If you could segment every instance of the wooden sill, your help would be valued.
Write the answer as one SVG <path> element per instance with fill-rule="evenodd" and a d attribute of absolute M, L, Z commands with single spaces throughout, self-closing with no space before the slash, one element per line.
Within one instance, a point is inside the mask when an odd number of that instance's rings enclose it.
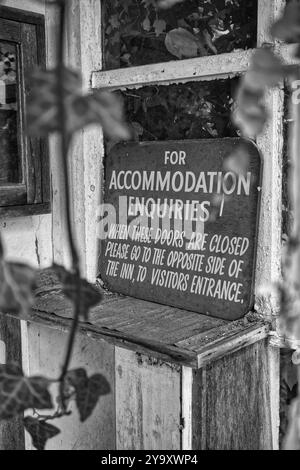
<path fill-rule="evenodd" d="M 80 329 L 81 333 L 95 340 L 103 340 L 118 346 L 151 356 L 160 360 L 198 369 L 211 362 L 259 341 L 267 337 L 270 329 L 269 325 L 251 313 L 242 320 L 231 322 L 213 318 L 203 315 L 128 297 L 103 291 L 104 299 L 102 303 L 91 311 L 89 322 L 80 322 Z M 41 276 L 37 293 L 37 302 L 30 315 L 25 320 L 63 331 L 67 331 L 70 327 L 72 315 L 72 304 L 65 297 L 57 280 L 50 270 Z"/>
<path fill-rule="evenodd" d="M 3 206 L 5 207 L 0 206 L 0 218 L 10 218 L 30 216 L 47 214 L 51 213 L 51 203 L 43 203 L 41 204 L 26 204 L 19 206 Z"/>

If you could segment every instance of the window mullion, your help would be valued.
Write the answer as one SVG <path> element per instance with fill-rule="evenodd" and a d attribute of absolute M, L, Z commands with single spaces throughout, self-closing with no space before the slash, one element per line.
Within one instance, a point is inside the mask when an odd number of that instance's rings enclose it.
<path fill-rule="evenodd" d="M 253 50 L 247 50 L 230 53 L 178 61 L 134 67 L 123 69 L 95 72 L 92 75 L 92 88 L 111 88 L 109 89 L 135 88 L 146 85 L 157 84 L 164 84 L 197 80 L 212 80 L 218 78 L 225 78 L 239 74 L 247 70 Z"/>
<path fill-rule="evenodd" d="M 259 227 L 258 250 L 256 276 L 256 294 L 259 295 L 259 288 L 269 282 L 275 282 L 280 278 L 281 264 L 281 229 L 282 215 L 281 211 L 282 191 L 282 167 L 283 133 L 284 93 L 283 89 L 279 87 L 268 92 L 267 103 L 270 118 L 264 132 L 259 138 L 257 143 L 262 153 L 264 161 L 264 173 L 262 193 L 261 212 Z M 286 59 L 287 48 L 277 43 L 270 35 L 270 27 L 280 13 L 285 4 L 285 0 L 258 0 L 258 47 L 267 44 L 273 44 L 280 54 Z M 271 316 L 277 307 L 269 302 L 259 302 L 258 310 L 266 316 Z"/>

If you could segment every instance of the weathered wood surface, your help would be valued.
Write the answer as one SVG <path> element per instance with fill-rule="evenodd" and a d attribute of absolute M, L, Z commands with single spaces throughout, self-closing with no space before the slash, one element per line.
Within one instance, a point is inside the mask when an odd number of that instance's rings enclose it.
<path fill-rule="evenodd" d="M 41 1 L 41 6 L 36 6 L 35 1 L 33 0 L 22 1 L 22 3 L 12 0 L 5 0 L 5 6 L 0 5 L 0 14 L 1 18 L 5 18 L 14 21 L 20 22 L 20 21 L 28 23 L 44 25 L 44 21 L 43 17 L 40 13 L 44 13 L 45 7 Z M 18 2 L 18 8 L 12 8 L 12 5 L 16 6 Z M 22 10 L 18 9 L 22 7 Z"/>
<path fill-rule="evenodd" d="M 11 184 L 0 187 L 0 216 L 2 210 L 11 211 L 13 205 L 14 207 L 20 207 L 27 202 L 27 190 L 26 185 L 22 184 Z"/>
<path fill-rule="evenodd" d="M 89 375 L 100 373 L 104 375 L 110 384 L 111 388 L 111 393 L 105 397 L 101 397 L 92 415 L 87 422 L 81 423 L 74 403 L 71 404 L 72 415 L 68 417 L 52 422 L 61 429 L 61 434 L 48 442 L 46 450 L 96 450 L 115 449 L 115 372 L 114 349 L 113 345 L 92 341 L 84 335 L 78 335 L 75 345 L 71 368 L 85 367 Z M 68 336 L 64 333 L 31 323 L 28 327 L 28 355 L 26 372 L 30 375 L 44 375 L 50 378 L 58 377 L 63 359 Z M 31 440 L 26 433 L 27 450 L 31 448 Z M 57 395 L 57 389 L 52 387 L 54 403 Z"/>
<path fill-rule="evenodd" d="M 46 203 L 44 204 L 21 205 L 13 206 L 8 206 L 0 207 L 0 217 L 3 218 L 9 217 L 10 218 L 16 218 L 22 216 L 22 217 L 29 216 L 36 216 L 46 214 L 51 214 L 51 203 Z M 12 222 L 16 224 L 16 219 Z"/>
<path fill-rule="evenodd" d="M 253 52 L 253 50 L 235 52 L 213 56 L 189 59 L 179 61 L 171 61 L 167 63 L 154 64 L 123 69 L 121 75 L 119 70 L 99 71 L 95 71 L 92 76 L 92 87 L 95 88 L 137 88 L 145 85 L 158 84 L 163 84 L 173 82 L 195 81 L 213 79 L 217 74 L 219 78 L 236 75 L 248 69 Z"/>
<path fill-rule="evenodd" d="M 269 450 L 273 448 L 272 425 L 272 415 L 270 395 L 270 376 L 268 352 L 268 346 L 264 340 L 221 359 L 194 373 L 193 390 L 193 409 L 192 413 L 193 425 L 193 448 L 201 450 Z"/>
<path fill-rule="evenodd" d="M 3 10 L 0 6 L 0 24 L 1 28 L 0 33 L 0 40 L 9 41 L 21 42 L 21 28 L 19 23 L 12 21 L 4 19 L 1 13 Z"/>
<path fill-rule="evenodd" d="M 179 364 L 195 368 L 202 367 L 204 363 L 211 361 L 244 347 L 268 336 L 269 326 L 253 314 L 236 322 L 229 322 L 194 313 L 122 296 L 102 291 L 104 298 L 101 304 L 91 311 L 89 322 L 82 322 L 79 327 L 82 333 L 92 338 L 109 342 L 115 345 L 153 356 L 165 361 Z M 65 332 L 69 329 L 73 312 L 72 306 L 62 293 L 60 285 L 51 271 L 46 271 L 41 276 L 37 293 L 37 301 L 28 321 L 45 325 Z"/>
<path fill-rule="evenodd" d="M 0 315 L 0 343 L 3 342 L 5 346 L 5 362 L 13 362 L 22 366 L 21 335 L 21 330 L 20 321 L 6 316 Z M 25 449 L 24 430 L 22 416 L 10 420 L 4 421 L 0 421 L 0 450 L 21 450 Z M 3 345 L 1 348 L 3 352 Z"/>
<path fill-rule="evenodd" d="M 180 393 L 181 375 L 180 368 L 141 356 L 133 352 L 122 349 L 116 347 L 116 434 L 117 450 L 179 450 L 181 446 L 181 400 Z"/>

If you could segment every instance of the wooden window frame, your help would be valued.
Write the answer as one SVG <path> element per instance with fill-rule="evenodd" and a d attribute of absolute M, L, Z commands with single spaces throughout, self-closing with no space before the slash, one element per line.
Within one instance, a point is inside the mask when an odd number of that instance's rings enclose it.
<path fill-rule="evenodd" d="M 255 298 L 259 299 L 255 309 L 266 318 L 271 319 L 276 316 L 277 311 L 275 299 L 262 299 L 259 290 L 261 286 L 279 280 L 281 273 L 281 234 L 282 214 L 281 210 L 282 192 L 282 160 L 283 140 L 284 90 L 282 86 L 270 91 L 267 96 L 267 104 L 270 111 L 270 119 L 266 128 L 257 141 L 264 159 L 264 171 L 260 220 L 259 224 L 258 247 L 255 289 Z M 139 88 L 146 85 L 167 85 L 173 83 L 184 83 L 192 81 L 208 81 L 238 76 L 244 73 L 248 68 L 255 49 L 247 50 L 185 60 L 104 71 L 93 71 L 91 81 L 91 88 L 98 89 L 121 90 Z M 289 64 L 296 63 L 293 53 L 295 45 L 286 46 L 276 41 L 269 34 L 270 26 L 285 6 L 285 0 L 258 0 L 258 8 L 257 47 L 267 44 L 273 47 L 284 59 Z"/>
<path fill-rule="evenodd" d="M 37 54 L 37 61 L 36 65 L 44 67 L 46 63 L 45 24 L 45 19 L 44 15 L 29 12 L 8 7 L 0 6 L 0 19 L 8 22 L 20 23 L 20 36 L 13 39 L 19 51 L 19 78 L 20 131 L 21 135 L 20 138 L 22 153 L 23 178 L 21 183 L 14 183 L 0 186 L 0 217 L 13 217 L 45 214 L 51 212 L 50 195 L 50 179 L 49 160 L 48 143 L 46 139 L 36 138 L 30 137 L 25 134 L 25 113 L 26 101 L 28 93 L 28 83 L 26 83 L 26 66 L 31 69 L 32 65 L 25 61 L 22 53 L 24 40 L 22 36 L 26 34 L 26 26 L 28 29 L 35 27 Z M 6 39 L 5 34 L 0 38 Z"/>

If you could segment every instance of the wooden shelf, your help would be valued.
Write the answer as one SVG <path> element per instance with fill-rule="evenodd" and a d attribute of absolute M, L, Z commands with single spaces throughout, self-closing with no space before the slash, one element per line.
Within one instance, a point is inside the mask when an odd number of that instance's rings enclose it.
<path fill-rule="evenodd" d="M 270 329 L 269 325 L 258 318 L 254 314 L 250 314 L 241 320 L 233 322 L 226 321 L 187 311 L 102 291 L 104 296 L 102 303 L 90 312 L 89 322 L 80 322 L 80 332 L 95 340 L 105 341 L 141 354 L 145 354 L 163 361 L 174 363 L 197 369 L 219 358 L 239 350 L 248 345 L 253 344 L 267 337 Z M 35 307 L 26 321 L 42 324 L 48 327 L 63 331 L 67 331 L 70 327 L 72 315 L 72 305 L 62 292 L 61 287 L 53 274 L 49 271 L 41 276 L 37 293 L 37 301 Z"/>

